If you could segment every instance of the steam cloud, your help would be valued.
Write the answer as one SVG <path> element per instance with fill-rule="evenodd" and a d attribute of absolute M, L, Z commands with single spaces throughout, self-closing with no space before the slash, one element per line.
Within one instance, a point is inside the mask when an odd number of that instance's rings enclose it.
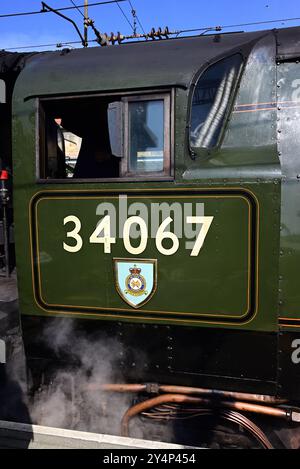
<path fill-rule="evenodd" d="M 43 339 L 50 348 L 58 355 L 63 354 L 73 365 L 56 372 L 52 379 L 50 384 L 35 394 L 32 406 L 30 411 L 33 422 L 42 425 L 104 433 L 119 434 L 120 428 L 120 419 L 130 404 L 132 396 L 128 395 L 110 394 L 96 390 L 88 391 L 89 384 L 97 385 L 114 382 L 122 379 L 116 364 L 122 352 L 122 347 L 116 340 L 104 339 L 99 340 L 87 337 L 81 333 L 75 332 L 73 320 L 67 319 L 61 321 L 53 320 L 44 332 Z"/>

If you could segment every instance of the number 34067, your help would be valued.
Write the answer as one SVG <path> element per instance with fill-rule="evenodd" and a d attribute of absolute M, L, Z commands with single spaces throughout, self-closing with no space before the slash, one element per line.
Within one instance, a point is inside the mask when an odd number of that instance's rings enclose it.
<path fill-rule="evenodd" d="M 125 221 L 123 231 L 123 238 L 124 246 L 128 253 L 135 255 L 141 254 L 145 251 L 148 241 L 148 232 L 147 225 L 143 218 L 136 216 L 132 216 Z M 167 217 L 158 228 L 155 238 L 156 248 L 162 254 L 168 256 L 175 254 L 179 248 L 179 239 L 177 235 L 171 231 L 167 231 L 167 227 L 174 221 L 171 217 Z M 116 243 L 116 238 L 111 235 L 111 223 L 110 216 L 106 215 L 97 225 L 96 228 L 89 238 L 89 243 L 94 244 L 103 244 L 105 254 L 111 254 L 111 245 Z M 201 225 L 200 229 L 196 237 L 195 242 L 191 250 L 190 256 L 198 256 L 213 221 L 214 216 L 187 216 L 185 220 L 187 224 Z M 83 246 L 83 240 L 80 233 L 81 229 L 81 222 L 79 218 L 73 215 L 69 215 L 63 219 L 64 225 L 74 223 L 74 228 L 66 233 L 67 238 L 74 240 L 69 244 L 63 241 L 63 249 L 68 252 L 73 253 L 79 252 Z M 130 237 L 130 231 L 133 225 L 139 226 L 140 238 L 138 246 L 133 246 Z M 162 245 L 165 240 L 169 240 L 167 248 Z"/>

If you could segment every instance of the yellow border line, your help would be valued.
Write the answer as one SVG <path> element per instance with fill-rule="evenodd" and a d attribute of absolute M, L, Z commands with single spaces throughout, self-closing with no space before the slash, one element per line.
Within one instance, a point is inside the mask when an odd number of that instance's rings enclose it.
<path fill-rule="evenodd" d="M 156 310 L 142 310 L 149 313 L 182 315 L 190 315 L 198 317 L 206 315 L 213 317 L 240 318 L 241 319 L 249 314 L 250 298 L 250 280 L 251 268 L 250 245 L 249 228 L 251 225 L 251 207 L 248 200 L 243 196 L 226 196 L 219 197 L 221 196 L 177 196 L 176 199 L 183 198 L 237 198 L 244 199 L 247 203 L 249 207 L 248 216 L 248 274 L 247 311 L 240 316 L 230 315 L 225 315 L 206 313 L 180 312 Z M 94 306 L 72 305 L 50 304 L 46 301 L 44 299 L 42 295 L 42 286 L 40 266 L 38 227 L 36 222 L 36 229 L 38 268 L 39 281 L 40 297 L 45 304 L 50 307 L 57 307 L 61 308 L 65 307 L 69 307 L 104 310 L 104 311 L 115 310 L 120 310 L 120 308 L 106 308 Z M 46 200 L 75 200 L 98 199 L 98 197 L 76 197 L 74 198 L 47 197 L 39 199 L 35 206 L 36 218 L 37 223 L 38 215 L 37 210 L 39 202 Z M 129 198 L 141 199 L 149 198 L 145 196 L 138 196 L 134 197 L 132 196 Z M 154 196 L 150 198 L 170 198 L 170 196 Z M 105 197 L 106 200 L 111 199 L 117 199 L 120 197 L 109 196 L 111 197 Z M 126 311 L 132 311 L 130 310 L 122 309 Z"/>
<path fill-rule="evenodd" d="M 258 263 L 259 259 L 259 245 L 260 209 L 258 197 L 251 190 L 241 187 L 211 187 L 207 188 L 191 187 L 175 187 L 170 186 L 165 188 L 137 189 L 87 189 L 56 189 L 39 191 L 32 196 L 29 205 L 30 250 L 32 262 L 32 282 L 34 298 L 38 307 L 48 313 L 88 316 L 95 316 L 101 318 L 112 318 L 141 319 L 166 322 L 170 321 L 175 322 L 184 322 L 229 325 L 233 325 L 237 326 L 251 322 L 257 316 L 259 294 L 258 293 L 259 267 Z M 109 315 L 93 313 L 47 310 L 40 305 L 36 298 L 33 280 L 34 276 L 32 238 L 31 207 L 34 198 L 41 194 L 57 192 L 69 192 L 80 193 L 99 192 L 99 196 L 102 197 L 101 193 L 106 194 L 110 193 L 119 194 L 112 196 L 106 196 L 106 198 L 119 198 L 119 196 L 125 195 L 129 198 L 127 193 L 152 192 L 182 191 L 186 192 L 205 191 L 219 191 L 217 190 L 225 191 L 232 190 L 239 191 L 243 191 L 250 194 L 255 200 L 257 204 L 257 224 L 256 269 L 256 309 L 253 315 L 248 321 L 236 323 L 205 320 L 170 319 L 157 317 L 153 318 L 141 316 Z M 222 198 L 244 198 L 250 207 L 249 200 L 242 196 L 205 196 L 197 195 L 191 196 L 187 195 L 176 198 L 203 198 L 207 197 Z M 197 313 L 169 312 L 160 311 L 142 310 L 142 312 L 149 313 L 172 314 L 185 315 L 183 314 L 202 316 Z M 99 309 L 99 311 L 116 310 L 120 310 L 120 308 L 99 308 L 76 305 L 71 307 L 90 309 Z M 249 222 L 248 237 L 249 235 L 248 250 L 248 256 L 250 259 L 250 269 L 248 272 L 248 286 L 250 279 L 251 264 L 250 249 L 250 224 Z M 171 194 L 167 196 L 151 196 L 151 198 L 163 198 L 176 197 Z M 223 316 L 227 318 L 238 318 L 242 319 L 248 312 L 241 316 Z M 133 195 L 129 197 L 140 198 L 146 198 L 146 196 Z M 73 200 L 77 200 L 80 198 L 76 196 L 67 198 Z M 92 197 L 82 197 L 82 199 L 95 199 L 99 197 Z M 57 306 L 63 308 L 68 305 L 48 305 L 51 306 Z M 56 200 L 66 200 L 66 198 L 58 197 Z M 54 197 L 45 197 L 37 202 L 46 198 L 54 199 Z M 211 317 L 220 317 L 220 315 L 211 315 Z M 248 305 L 249 303 L 249 287 L 248 289 Z M 124 311 L 132 311 L 125 309 L 121 308 Z"/>

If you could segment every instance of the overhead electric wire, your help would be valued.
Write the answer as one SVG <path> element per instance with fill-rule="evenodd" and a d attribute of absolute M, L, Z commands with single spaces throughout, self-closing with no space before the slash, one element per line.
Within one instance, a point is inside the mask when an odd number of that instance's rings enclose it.
<path fill-rule="evenodd" d="M 84 15 L 80 9 L 74 2 L 75 1 L 71 0 L 70 1 L 77 10 L 81 15 L 84 19 L 85 18 Z"/>
<path fill-rule="evenodd" d="M 15 50 L 26 49 L 30 49 L 44 47 L 50 47 L 54 46 L 57 47 L 61 47 L 65 45 L 74 44 L 80 44 L 83 42 L 79 41 L 69 41 L 67 42 L 60 42 L 48 44 L 32 45 L 24 46 L 9 48 L 5 48 L 5 51 Z M 93 41 L 89 41 L 92 42 L 96 42 L 94 39 Z"/>
<path fill-rule="evenodd" d="M 287 22 L 300 20 L 300 17 L 295 17 L 293 18 L 288 18 L 282 19 L 270 20 L 255 22 L 245 23 L 230 25 L 219 26 L 220 30 L 224 29 L 242 27 L 246 26 L 259 25 L 274 23 Z M 175 32 L 177 33 L 185 33 L 201 31 L 206 31 L 215 30 L 217 26 L 206 27 L 191 29 L 181 30 Z"/>
<path fill-rule="evenodd" d="M 130 1 L 132 0 L 128 0 L 129 3 L 132 10 L 133 11 L 135 12 L 135 15 L 141 29 L 143 33 L 144 34 L 146 35 L 145 31 L 142 24 L 141 25 L 141 21 L 140 21 L 135 9 L 133 6 L 132 2 Z"/>
<path fill-rule="evenodd" d="M 117 5 L 120 10 L 128 23 L 130 26 L 132 30 L 133 28 L 133 26 L 130 21 L 128 17 L 122 8 L 119 4 L 119 0 L 114 0 L 114 1 Z"/>
<path fill-rule="evenodd" d="M 0 18 L 4 18 L 21 16 L 34 15 L 38 14 L 49 13 L 49 11 L 44 11 L 38 10 L 40 11 L 22 12 L 18 13 L 18 12 L 6 14 L 2 14 L 1 13 Z M 108 4 L 112 4 L 116 2 L 116 0 L 108 0 L 104 1 L 91 3 L 90 2 L 89 7 L 91 7 Z M 82 8 L 86 5 L 77 5 L 75 6 L 56 8 L 56 11 L 72 10 Z M 128 0 L 126 0 L 118 0 L 118 2 L 124 2 Z"/>
<path fill-rule="evenodd" d="M 220 31 L 223 29 L 240 27 L 245 26 L 257 25 L 274 23 L 294 21 L 300 20 L 300 17 L 290 18 L 273 20 L 254 22 L 250 23 L 246 23 L 240 24 L 209 27 L 196 28 L 194 29 L 179 30 L 169 33 L 177 36 L 183 33 L 188 33 L 202 31 L 208 32 L 209 31 Z M 69 41 L 61 43 L 60 42 L 49 44 L 45 44 L 24 46 L 9 48 L 4 49 L 10 51 L 8 50 L 30 49 L 44 47 L 53 47 L 51 46 L 62 47 L 63 45 L 74 44 L 80 44 L 82 41 Z M 89 5 L 94 6 L 101 4 L 108 3 L 117 3 L 121 1 L 127 1 L 125 0 L 111 0 L 113 1 L 100 2 Z M 127 19 L 132 29 L 132 25 L 130 22 L 127 17 Z M 92 40 L 89 42 L 97 42 L 97 40 Z M 79 8 L 85 5 L 78 5 Z M 73 9 L 76 7 L 68 7 Z"/>

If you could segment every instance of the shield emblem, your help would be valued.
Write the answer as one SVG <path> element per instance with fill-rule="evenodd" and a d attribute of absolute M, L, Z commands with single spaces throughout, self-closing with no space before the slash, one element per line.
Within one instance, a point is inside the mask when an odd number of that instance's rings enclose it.
<path fill-rule="evenodd" d="M 157 259 L 113 259 L 114 265 L 115 284 L 118 293 L 124 301 L 134 308 L 139 308 L 149 301 L 155 293 L 157 285 Z"/>

